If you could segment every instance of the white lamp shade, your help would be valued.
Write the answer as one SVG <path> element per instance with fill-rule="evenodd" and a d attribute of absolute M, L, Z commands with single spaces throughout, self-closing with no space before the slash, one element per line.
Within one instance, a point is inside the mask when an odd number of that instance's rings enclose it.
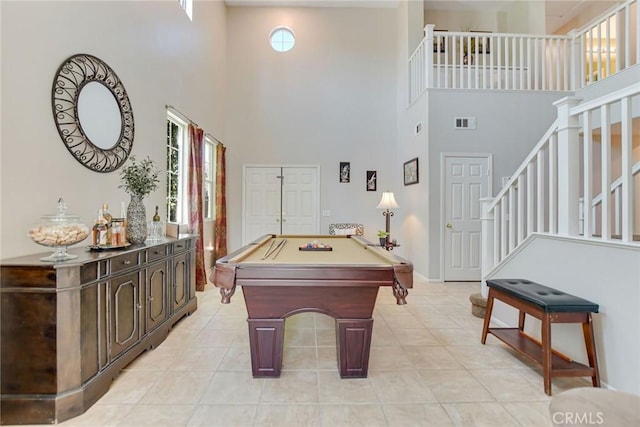
<path fill-rule="evenodd" d="M 383 192 L 381 200 L 377 207 L 379 209 L 392 209 L 397 208 L 399 207 L 395 199 L 393 192 Z"/>

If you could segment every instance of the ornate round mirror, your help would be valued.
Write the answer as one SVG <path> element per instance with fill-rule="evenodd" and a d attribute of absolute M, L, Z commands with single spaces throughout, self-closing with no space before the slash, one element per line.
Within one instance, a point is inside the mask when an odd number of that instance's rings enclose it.
<path fill-rule="evenodd" d="M 52 106 L 54 118 L 59 134 L 66 147 L 77 160 L 86 167 L 97 172 L 110 172 L 119 168 L 127 159 L 132 149 L 134 133 L 134 120 L 130 102 L 123 84 L 113 70 L 99 58 L 86 54 L 78 54 L 70 57 L 61 64 L 54 79 L 52 91 Z"/>

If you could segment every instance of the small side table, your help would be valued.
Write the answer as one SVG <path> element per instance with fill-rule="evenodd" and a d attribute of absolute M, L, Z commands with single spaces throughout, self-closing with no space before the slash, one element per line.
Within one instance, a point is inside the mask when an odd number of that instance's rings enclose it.
<path fill-rule="evenodd" d="M 393 250 L 393 248 L 401 246 L 399 244 L 391 242 L 387 242 L 386 245 L 381 246 L 383 247 L 388 251 Z"/>

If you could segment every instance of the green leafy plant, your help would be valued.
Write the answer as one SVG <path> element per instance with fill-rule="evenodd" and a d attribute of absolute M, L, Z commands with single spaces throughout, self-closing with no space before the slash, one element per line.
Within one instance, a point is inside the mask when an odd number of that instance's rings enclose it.
<path fill-rule="evenodd" d="M 153 162 L 149 157 L 137 163 L 135 156 L 131 156 L 129 165 L 123 167 L 121 171 L 121 185 L 117 188 L 123 188 L 129 194 L 143 197 L 150 193 L 158 188 L 160 171 L 155 166 Z"/>
<path fill-rule="evenodd" d="M 383 230 L 378 230 L 377 235 L 377 237 L 382 238 L 386 238 L 390 234 Z"/>

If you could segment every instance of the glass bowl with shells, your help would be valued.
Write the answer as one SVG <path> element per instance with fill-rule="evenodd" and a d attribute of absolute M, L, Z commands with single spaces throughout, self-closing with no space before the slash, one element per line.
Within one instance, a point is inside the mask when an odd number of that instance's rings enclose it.
<path fill-rule="evenodd" d="M 40 258 L 41 261 L 50 262 L 57 262 L 75 259 L 78 255 L 69 254 L 66 249 L 72 245 L 80 242 L 87 238 L 90 232 L 89 228 L 84 224 L 79 221 L 79 216 L 66 213 L 66 205 L 62 199 L 59 199 L 57 205 L 57 213 L 50 215 L 43 215 L 41 218 L 43 222 L 32 227 L 29 231 L 29 236 L 35 243 L 56 249 L 53 253 L 46 257 Z"/>

